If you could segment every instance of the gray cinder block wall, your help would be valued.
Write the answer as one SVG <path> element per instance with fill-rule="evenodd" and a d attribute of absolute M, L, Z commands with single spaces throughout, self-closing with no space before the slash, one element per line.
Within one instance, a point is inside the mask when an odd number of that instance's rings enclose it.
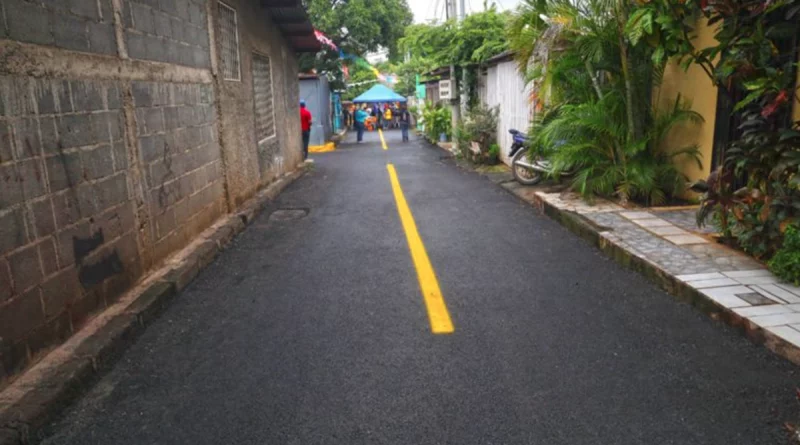
<path fill-rule="evenodd" d="M 295 51 L 272 23 L 260 0 L 226 1 L 227 8 L 237 11 L 241 79 L 225 81 L 219 72 L 219 6 L 217 0 L 0 0 L 0 386 L 80 328 L 91 316 L 113 303 L 122 293 L 227 212 L 231 211 L 277 176 L 294 168 L 301 159 L 297 98 L 297 65 Z M 270 101 L 260 103 L 259 116 L 274 116 L 268 139 L 257 137 L 252 60 L 254 52 L 270 61 Z"/>

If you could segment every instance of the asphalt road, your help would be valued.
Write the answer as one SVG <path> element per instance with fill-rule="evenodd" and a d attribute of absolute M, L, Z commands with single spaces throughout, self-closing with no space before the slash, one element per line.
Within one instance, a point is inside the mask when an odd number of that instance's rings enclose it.
<path fill-rule="evenodd" d="M 51 426 L 45 444 L 128 444 L 391 445 L 762 444 L 786 443 L 783 421 L 800 421 L 794 390 L 799 381 L 796 368 L 654 287 L 641 277 L 604 258 L 598 251 L 489 181 L 441 159 L 444 152 L 420 142 L 401 144 L 399 132 L 388 132 L 386 152 L 372 133 L 362 145 L 345 144 L 335 152 L 313 156 L 316 168 L 281 194 L 273 209 L 308 209 L 306 217 L 292 219 L 298 212 L 265 213 L 189 286 L 88 394 Z M 433 335 L 387 172 L 387 163 L 393 163 L 455 328 L 451 335 Z"/>

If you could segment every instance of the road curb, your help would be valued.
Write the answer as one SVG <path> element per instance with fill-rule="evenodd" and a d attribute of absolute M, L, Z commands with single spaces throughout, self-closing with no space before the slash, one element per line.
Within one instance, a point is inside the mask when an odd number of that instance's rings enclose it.
<path fill-rule="evenodd" d="M 301 168 L 278 179 L 242 205 L 239 210 L 219 220 L 188 247 L 176 254 L 177 259 L 151 274 L 115 304 L 98 315 L 66 342 L 54 350 L 0 392 L 0 445 L 26 445 L 39 442 L 39 430 L 59 414 L 68 404 L 82 394 L 121 354 L 188 284 L 226 248 L 237 234 L 243 231 L 283 189 L 304 174 L 308 164 L 303 164 Z"/>
<path fill-rule="evenodd" d="M 775 353 L 797 365 L 800 365 L 800 348 L 771 333 L 711 299 L 652 262 L 636 255 L 610 240 L 602 236 L 602 229 L 578 213 L 558 208 L 535 193 L 523 196 L 514 191 L 520 188 L 510 188 L 500 185 L 503 189 L 534 207 L 541 213 L 549 217 L 590 243 L 619 264 L 640 274 L 679 300 L 687 303 L 714 319 L 733 327 L 756 344 L 762 344 Z"/>

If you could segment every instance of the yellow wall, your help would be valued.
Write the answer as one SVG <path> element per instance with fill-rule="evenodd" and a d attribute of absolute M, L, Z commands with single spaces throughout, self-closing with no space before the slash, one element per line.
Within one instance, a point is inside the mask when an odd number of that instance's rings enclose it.
<path fill-rule="evenodd" d="M 797 93 L 795 90 L 795 98 L 793 112 L 793 121 L 795 122 L 800 121 L 800 101 L 797 100 Z M 795 87 L 800 87 L 800 67 L 798 67 L 797 74 L 797 78 L 796 82 Z M 800 55 L 798 61 L 800 63 Z"/>
<path fill-rule="evenodd" d="M 665 142 L 669 148 L 678 149 L 694 144 L 698 144 L 702 155 L 702 169 L 698 168 L 697 163 L 685 157 L 676 159 L 681 170 L 692 181 L 706 178 L 710 172 L 714 134 L 714 129 L 717 99 L 717 89 L 702 68 L 696 65 L 691 65 L 687 72 L 683 70 L 677 62 L 673 61 L 666 67 L 661 88 L 654 92 L 655 98 L 662 109 L 673 104 L 678 94 L 685 100 L 689 100 L 692 109 L 700 114 L 706 120 L 702 124 L 687 124 L 682 127 L 676 127 Z M 714 29 L 702 23 L 697 29 L 696 46 L 701 47 L 714 45 Z"/>

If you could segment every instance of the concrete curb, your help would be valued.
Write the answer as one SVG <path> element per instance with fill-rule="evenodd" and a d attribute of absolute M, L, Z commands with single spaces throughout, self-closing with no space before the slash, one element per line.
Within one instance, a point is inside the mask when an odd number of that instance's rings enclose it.
<path fill-rule="evenodd" d="M 95 381 L 103 370 L 107 370 L 148 324 L 157 318 L 179 292 L 189 284 L 203 268 L 209 265 L 246 226 L 287 186 L 304 174 L 308 164 L 303 164 L 301 168 L 278 179 L 242 205 L 238 211 L 223 218 L 207 230 L 194 242 L 176 255 L 166 266 L 152 274 L 113 305 L 97 316 L 66 342 L 51 352 L 38 363 L 20 376 L 0 393 L 0 445 L 26 445 L 39 442 L 39 430 L 55 417 Z"/>
<path fill-rule="evenodd" d="M 735 328 L 756 344 L 762 344 L 775 353 L 787 359 L 795 364 L 800 366 L 800 348 L 762 328 L 711 299 L 647 259 L 640 257 L 602 236 L 602 230 L 580 214 L 558 208 L 534 193 L 523 196 L 514 191 L 520 188 L 513 189 L 501 187 L 526 202 L 590 243 L 621 265 L 642 274 L 649 280 L 678 299 L 692 305 L 715 320 L 723 322 Z"/>

